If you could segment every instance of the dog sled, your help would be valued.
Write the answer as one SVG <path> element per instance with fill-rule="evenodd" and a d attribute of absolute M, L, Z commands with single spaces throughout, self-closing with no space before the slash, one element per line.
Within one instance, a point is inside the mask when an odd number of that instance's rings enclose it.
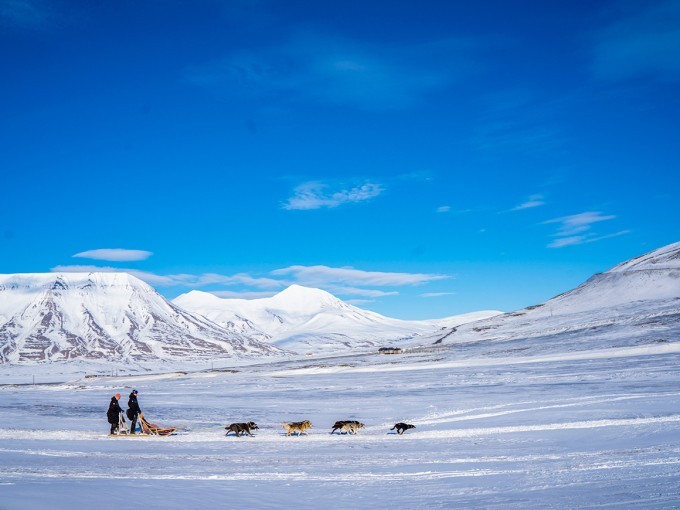
<path fill-rule="evenodd" d="M 137 420 L 139 428 L 133 435 L 125 420 L 122 413 L 119 414 L 119 427 L 116 436 L 134 437 L 138 436 L 142 437 L 147 436 L 168 436 L 173 434 L 179 430 L 185 429 L 187 426 L 163 427 L 150 422 L 140 413 Z"/>
<path fill-rule="evenodd" d="M 149 435 L 167 436 L 172 434 L 179 430 L 185 429 L 187 426 L 166 427 L 162 427 L 158 425 L 148 422 L 144 416 L 141 413 L 139 416 L 139 421 L 142 433 Z"/>

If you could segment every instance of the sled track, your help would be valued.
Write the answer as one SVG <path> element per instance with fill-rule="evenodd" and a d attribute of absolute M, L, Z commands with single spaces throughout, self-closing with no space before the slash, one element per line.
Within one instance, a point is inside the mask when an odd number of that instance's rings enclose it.
<path fill-rule="evenodd" d="M 128 438 L 143 441 L 172 442 L 221 442 L 233 440 L 242 440 L 266 442 L 276 442 L 301 440 L 319 442 L 332 442 L 342 440 L 371 441 L 406 440 L 412 441 L 429 440 L 436 438 L 469 438 L 503 434 L 544 431 L 551 431 L 577 429 L 593 429 L 607 427 L 633 427 L 657 424 L 667 424 L 680 423 L 680 414 L 666 416 L 637 418 L 608 419 L 531 425 L 490 427 L 415 432 L 400 435 L 385 432 L 385 427 L 369 427 L 365 428 L 366 432 L 353 435 L 332 435 L 326 432 L 313 432 L 296 436 L 287 436 L 283 433 L 260 432 L 254 436 L 240 438 L 230 437 L 226 439 L 222 433 L 194 433 L 188 432 L 175 436 L 141 436 L 137 438 Z M 60 441 L 90 441 L 115 440 L 119 438 L 90 432 L 73 434 L 73 431 L 49 431 L 25 429 L 0 429 L 0 439 Z"/>

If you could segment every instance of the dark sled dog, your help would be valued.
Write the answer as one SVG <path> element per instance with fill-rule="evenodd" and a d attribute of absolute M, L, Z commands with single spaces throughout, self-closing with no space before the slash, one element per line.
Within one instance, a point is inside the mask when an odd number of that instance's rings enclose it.
<path fill-rule="evenodd" d="M 233 423 L 225 427 L 227 431 L 226 436 L 231 432 L 235 433 L 236 437 L 240 437 L 243 433 L 253 437 L 252 430 L 260 429 L 259 428 L 256 423 L 251 421 L 246 423 Z"/>
<path fill-rule="evenodd" d="M 394 425 L 390 430 L 395 430 L 396 428 L 397 434 L 401 435 L 407 430 L 416 428 L 416 426 L 411 424 L 407 424 L 402 422 L 399 422 Z"/>
<path fill-rule="evenodd" d="M 340 434 L 345 433 L 356 434 L 358 430 L 365 427 L 365 425 L 355 420 L 344 420 L 340 421 L 336 421 L 332 428 L 331 435 L 338 429 Z"/>

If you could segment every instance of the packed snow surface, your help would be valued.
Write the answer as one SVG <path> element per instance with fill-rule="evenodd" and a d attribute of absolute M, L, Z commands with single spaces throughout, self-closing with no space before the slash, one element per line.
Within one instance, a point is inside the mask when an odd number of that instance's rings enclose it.
<path fill-rule="evenodd" d="M 677 508 L 680 496 L 680 341 L 638 348 L 607 348 L 577 353 L 568 350 L 548 356 L 499 352 L 492 356 L 478 345 L 432 353 L 388 356 L 370 355 L 264 364 L 236 369 L 154 375 L 88 378 L 47 385 L 0 385 L 0 508 L 7 509 L 125 508 L 131 502 L 144 509 L 193 508 L 385 508 L 587 508 L 600 507 Z M 185 425 L 189 428 L 171 437 L 109 437 L 105 414 L 110 396 L 120 391 L 124 408 L 131 388 L 137 388 L 142 410 L 151 421 L 164 425 Z M 252 437 L 225 436 L 224 425 L 253 420 L 261 427 Z M 367 425 L 355 435 L 329 434 L 334 421 L 353 418 Z M 285 437 L 281 421 L 312 421 L 308 435 Z M 390 430 L 397 421 L 416 425 L 401 436 Z"/>

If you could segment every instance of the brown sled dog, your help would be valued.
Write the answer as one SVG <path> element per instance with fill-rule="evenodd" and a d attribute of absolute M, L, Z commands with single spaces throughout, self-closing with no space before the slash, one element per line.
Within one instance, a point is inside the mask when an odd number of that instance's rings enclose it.
<path fill-rule="evenodd" d="M 364 423 L 354 420 L 344 420 L 340 421 L 337 421 L 333 426 L 331 433 L 332 435 L 338 429 L 340 434 L 345 433 L 356 434 L 358 430 L 365 427 Z"/>
<path fill-rule="evenodd" d="M 402 422 L 399 422 L 394 425 L 390 430 L 396 430 L 399 435 L 403 434 L 405 430 L 417 428 L 416 427 L 416 426 L 411 424 L 407 424 Z"/>
<path fill-rule="evenodd" d="M 235 433 L 236 437 L 240 437 L 241 434 L 246 434 L 253 437 L 252 430 L 259 429 L 256 423 L 251 421 L 246 423 L 233 423 L 225 427 L 227 431 L 226 436 L 231 432 Z"/>
<path fill-rule="evenodd" d="M 283 428 L 287 431 L 286 436 L 289 436 L 294 433 L 298 436 L 302 434 L 307 434 L 307 429 L 312 428 L 312 423 L 308 420 L 300 422 L 296 422 L 284 423 L 282 424 Z"/>

